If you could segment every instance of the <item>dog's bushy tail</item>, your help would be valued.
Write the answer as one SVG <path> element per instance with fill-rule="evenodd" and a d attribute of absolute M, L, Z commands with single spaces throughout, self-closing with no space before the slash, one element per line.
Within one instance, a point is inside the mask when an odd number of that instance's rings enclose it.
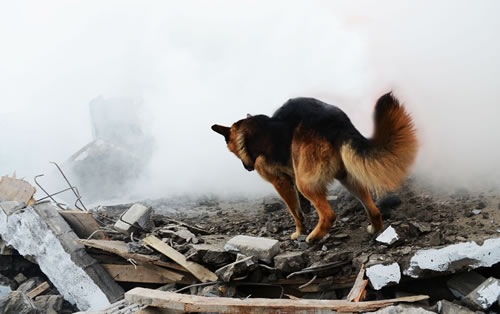
<path fill-rule="evenodd" d="M 358 139 L 352 139 L 341 146 L 341 155 L 347 171 L 358 183 L 374 191 L 378 195 L 397 188 L 406 175 L 410 166 L 415 160 L 418 148 L 416 133 L 411 117 L 392 94 L 388 93 L 379 98 L 376 104 L 374 116 L 375 128 L 374 134 L 371 139 L 354 143 Z"/>

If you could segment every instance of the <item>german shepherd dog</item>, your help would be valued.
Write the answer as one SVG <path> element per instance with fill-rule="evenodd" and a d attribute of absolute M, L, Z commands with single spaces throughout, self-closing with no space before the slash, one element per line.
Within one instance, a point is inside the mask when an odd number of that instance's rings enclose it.
<path fill-rule="evenodd" d="M 374 116 L 375 128 L 372 138 L 367 139 L 355 128 L 346 114 L 336 106 L 330 105 L 313 98 L 291 98 L 270 117 L 263 115 L 248 116 L 229 127 L 214 124 L 211 129 L 224 136 L 228 149 L 241 160 L 245 169 L 249 171 L 256 170 L 263 179 L 271 183 L 285 202 L 296 224 L 296 231 L 290 237 L 294 240 L 302 233 L 304 216 L 300 207 L 299 192 L 309 200 L 316 209 L 319 219 L 316 226 L 306 239 L 308 243 L 322 238 L 327 234 L 336 219 L 336 215 L 327 201 L 327 186 L 336 179 L 356 197 L 363 205 L 371 223 L 367 228 L 369 234 L 383 230 L 382 215 L 373 202 L 370 191 L 374 191 L 377 196 L 387 191 L 397 188 L 406 175 L 416 156 L 418 147 L 415 128 L 410 116 L 391 92 L 380 97 L 375 106 Z"/>

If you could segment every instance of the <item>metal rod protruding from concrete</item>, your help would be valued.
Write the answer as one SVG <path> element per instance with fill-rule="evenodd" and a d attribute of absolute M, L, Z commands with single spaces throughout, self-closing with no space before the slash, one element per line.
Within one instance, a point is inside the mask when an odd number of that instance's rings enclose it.
<path fill-rule="evenodd" d="M 41 174 L 34 177 L 34 181 L 37 185 L 47 196 L 49 198 L 56 204 L 59 208 L 64 210 L 66 208 L 63 208 L 52 196 L 54 195 L 49 194 L 39 183 L 37 180 L 37 178 L 44 176 L 44 174 Z"/>
<path fill-rule="evenodd" d="M 87 209 L 81 200 L 81 197 L 78 191 L 75 187 L 73 187 L 58 164 L 54 162 L 49 162 L 56 166 L 63 177 L 68 184 L 75 195 L 77 199 L 75 202 L 75 207 L 76 207 L 81 210 L 83 210 L 76 205 L 78 201 L 81 204 L 85 211 L 89 211 Z"/>

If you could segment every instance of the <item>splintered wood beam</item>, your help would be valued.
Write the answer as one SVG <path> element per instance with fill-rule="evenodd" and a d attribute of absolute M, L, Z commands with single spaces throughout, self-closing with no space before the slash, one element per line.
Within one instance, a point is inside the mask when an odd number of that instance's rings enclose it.
<path fill-rule="evenodd" d="M 46 282 L 44 282 L 38 286 L 26 293 L 26 295 L 32 299 L 41 294 L 50 288 L 50 287 L 49 283 L 45 281 Z"/>
<path fill-rule="evenodd" d="M 168 245 L 155 236 L 151 235 L 143 239 L 143 242 L 154 249 L 168 257 L 186 269 L 198 279 L 203 282 L 212 281 L 218 280 L 216 274 L 199 264 L 186 260 L 185 256 Z"/>
<path fill-rule="evenodd" d="M 181 266 L 173 263 L 164 262 L 159 260 L 159 257 L 133 253 L 128 253 L 128 248 L 126 243 L 122 241 L 104 240 L 78 240 L 78 242 L 88 247 L 96 248 L 97 249 L 115 254 L 127 259 L 131 258 L 138 263 L 149 263 L 164 267 L 170 268 L 181 271 L 187 272 L 187 270 Z"/>
<path fill-rule="evenodd" d="M 365 289 L 368 282 L 368 280 L 364 280 L 365 271 L 366 269 L 364 264 L 362 264 L 353 286 L 346 298 L 348 301 L 352 301 L 359 302 L 362 298 L 363 292 Z"/>
<path fill-rule="evenodd" d="M 423 295 L 376 301 L 350 302 L 346 300 L 317 300 L 305 299 L 297 300 L 254 298 L 244 299 L 217 297 L 217 298 L 192 295 L 188 295 L 142 288 L 135 288 L 125 293 L 125 300 L 130 303 L 136 303 L 149 305 L 154 307 L 167 308 L 171 310 L 190 312 L 208 312 L 231 313 L 274 313 L 278 312 L 291 313 L 299 311 L 319 313 L 348 312 L 359 312 L 372 311 L 401 302 L 415 302 L 428 299 L 428 296 Z"/>
<path fill-rule="evenodd" d="M 185 279 L 183 275 L 154 265 L 144 266 L 139 265 L 135 266 L 130 264 L 126 265 L 108 264 L 100 264 L 110 275 L 115 281 L 124 282 L 147 283 L 156 283 L 160 284 L 175 283 L 181 283 Z"/>

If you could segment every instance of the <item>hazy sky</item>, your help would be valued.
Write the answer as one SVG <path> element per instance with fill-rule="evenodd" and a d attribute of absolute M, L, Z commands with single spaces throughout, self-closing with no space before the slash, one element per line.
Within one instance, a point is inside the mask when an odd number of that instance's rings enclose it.
<path fill-rule="evenodd" d="M 493 179 L 499 175 L 500 144 L 500 44 L 498 40 L 500 1 L 474 1 L 458 1 L 93 1 L 4 1 L 0 3 L 0 174 L 16 172 L 31 180 L 33 175 L 47 172 L 49 160 L 62 162 L 91 140 L 88 102 L 95 97 L 129 97 L 143 100 L 142 116 L 138 117 L 156 138 L 157 150 L 150 166 L 153 176 L 138 184 L 137 190 L 149 196 L 164 196 L 174 193 L 215 193 L 223 195 L 272 191 L 271 186 L 260 179 L 257 174 L 247 172 L 233 155 L 229 153 L 222 138 L 209 129 L 213 123 L 229 125 L 249 113 L 269 115 L 290 97 L 312 96 L 342 107 L 365 136 L 371 135 L 373 103 L 383 93 L 393 89 L 414 116 L 420 137 L 421 149 L 414 171 L 420 176 L 442 184 L 470 182 L 476 184 Z"/>

